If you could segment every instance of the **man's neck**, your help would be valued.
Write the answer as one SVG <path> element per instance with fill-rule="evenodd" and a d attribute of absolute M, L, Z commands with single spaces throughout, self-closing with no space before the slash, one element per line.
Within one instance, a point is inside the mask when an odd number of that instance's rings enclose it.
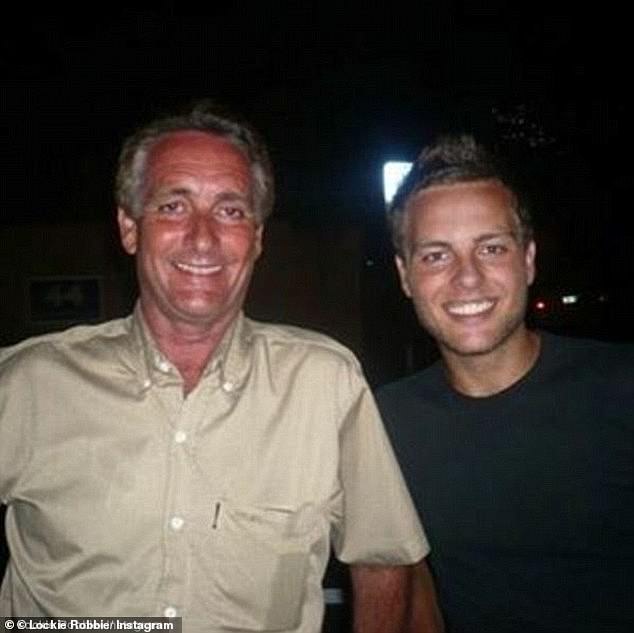
<path fill-rule="evenodd" d="M 471 397 L 487 397 L 501 392 L 513 385 L 527 374 L 536 362 L 540 352 L 541 342 L 539 335 L 522 327 L 521 329 L 495 349 L 488 353 L 479 355 L 461 356 L 448 352 L 443 354 L 445 369 L 449 382 L 458 392 Z"/>
<path fill-rule="evenodd" d="M 195 388 L 210 360 L 218 348 L 225 334 L 235 320 L 235 317 L 216 322 L 207 327 L 198 327 L 187 324 L 181 324 L 154 318 L 143 309 L 143 302 L 141 306 L 145 321 L 159 350 L 174 366 L 179 372 L 184 382 L 184 391 L 186 395 Z"/>

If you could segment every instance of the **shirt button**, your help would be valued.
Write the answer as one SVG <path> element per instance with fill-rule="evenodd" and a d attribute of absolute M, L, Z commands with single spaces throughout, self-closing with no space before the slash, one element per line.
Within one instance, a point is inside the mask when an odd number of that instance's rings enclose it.
<path fill-rule="evenodd" d="M 185 442 L 187 438 L 187 433 L 183 431 L 177 431 L 174 435 L 174 441 L 179 444 L 181 444 Z"/>
<path fill-rule="evenodd" d="M 143 383 L 143 387 L 147 389 L 148 388 L 152 385 L 150 384 L 152 384 L 150 379 L 145 379 Z"/>
<path fill-rule="evenodd" d="M 167 374 L 170 370 L 170 366 L 168 362 L 163 360 L 162 360 L 158 362 L 158 369 L 162 372 Z"/>
<path fill-rule="evenodd" d="M 165 608 L 163 612 L 164 617 L 171 618 L 173 618 L 177 616 L 177 611 L 174 607 L 170 606 L 166 608 Z"/>
<path fill-rule="evenodd" d="M 222 389 L 226 392 L 230 392 L 234 390 L 234 383 L 230 381 L 227 381 L 222 384 Z"/>
<path fill-rule="evenodd" d="M 176 516 L 175 516 L 171 518 L 170 522 L 170 526 L 173 530 L 177 531 L 181 529 L 183 527 L 184 523 L 184 519 L 180 517 Z M 172 616 L 166 616 L 169 617 L 174 617 Z"/>

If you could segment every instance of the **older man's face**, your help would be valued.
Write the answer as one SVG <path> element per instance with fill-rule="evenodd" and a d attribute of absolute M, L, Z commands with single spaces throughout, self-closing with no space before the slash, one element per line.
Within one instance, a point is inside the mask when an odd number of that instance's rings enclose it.
<path fill-rule="evenodd" d="M 119 222 L 123 246 L 128 253 L 136 255 L 142 309 L 149 326 L 162 330 L 177 327 L 201 330 L 226 327 L 238 314 L 244 301 L 255 262 L 261 251 L 262 228 L 257 219 L 253 204 L 253 183 L 249 164 L 244 155 L 227 140 L 197 131 L 184 131 L 167 135 L 151 148 L 147 163 L 142 194 L 142 215 L 135 220 L 119 209 Z"/>

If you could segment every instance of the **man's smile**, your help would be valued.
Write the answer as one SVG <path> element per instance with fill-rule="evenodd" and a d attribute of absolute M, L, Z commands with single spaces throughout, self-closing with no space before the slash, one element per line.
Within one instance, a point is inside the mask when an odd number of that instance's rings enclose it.
<path fill-rule="evenodd" d="M 496 301 L 491 299 L 480 299 L 482 300 L 462 301 L 452 301 L 445 304 L 445 308 L 448 313 L 453 316 L 477 316 L 485 313 L 491 310 L 496 305 Z"/>

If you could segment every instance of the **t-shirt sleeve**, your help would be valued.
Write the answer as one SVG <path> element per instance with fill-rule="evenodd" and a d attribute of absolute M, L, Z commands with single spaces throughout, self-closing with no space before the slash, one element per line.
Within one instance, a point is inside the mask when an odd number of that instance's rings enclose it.
<path fill-rule="evenodd" d="M 343 513 L 334 533 L 333 544 L 337 558 L 346 563 L 383 564 L 388 565 L 416 563 L 429 552 L 427 541 L 385 431 L 371 392 L 360 371 L 352 366 L 339 383 L 342 405 L 342 422 L 339 433 L 340 451 L 340 478 L 343 491 Z"/>

